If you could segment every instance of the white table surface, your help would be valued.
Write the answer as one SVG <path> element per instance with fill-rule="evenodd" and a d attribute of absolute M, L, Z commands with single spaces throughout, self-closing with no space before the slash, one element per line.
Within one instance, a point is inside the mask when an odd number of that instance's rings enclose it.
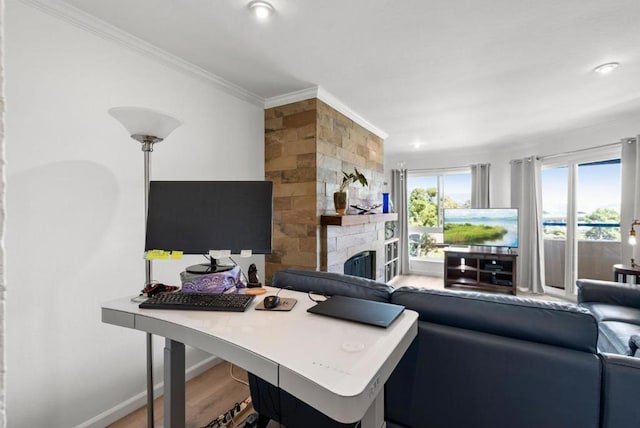
<path fill-rule="evenodd" d="M 298 299 L 295 307 L 289 312 L 255 310 L 255 306 L 267 295 L 276 293 L 279 289 L 268 288 L 267 294 L 256 296 L 246 312 L 185 311 L 140 309 L 129 297 L 105 303 L 102 307 L 103 322 L 151 333 L 201 349 L 233 363 L 281 388 L 336 420 L 346 423 L 354 422 L 362 418 L 382 391 L 384 384 L 417 333 L 417 313 L 406 309 L 391 326 L 385 329 L 308 313 L 306 309 L 316 304 L 304 293 L 283 289 L 278 296 Z"/>

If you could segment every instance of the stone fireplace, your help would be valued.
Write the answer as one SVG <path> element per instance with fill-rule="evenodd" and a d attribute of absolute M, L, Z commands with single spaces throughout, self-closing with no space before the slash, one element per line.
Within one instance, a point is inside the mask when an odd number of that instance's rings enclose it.
<path fill-rule="evenodd" d="M 269 283 L 273 272 L 290 267 L 304 269 L 343 272 L 345 261 L 360 251 L 375 251 L 375 279 L 384 280 L 384 215 L 348 215 L 343 218 L 360 218 L 361 221 L 324 224 L 320 218 L 336 217 L 333 205 L 333 195 L 342 179 L 342 171 L 352 172 L 355 167 L 366 176 L 370 186 L 351 185 L 349 190 L 350 204 L 381 202 L 384 178 L 383 151 L 383 138 L 338 111 L 318 97 L 265 109 L 265 179 L 274 183 L 274 213 L 273 252 L 265 258 L 265 282 Z"/>
<path fill-rule="evenodd" d="M 374 215 L 359 215 L 345 216 L 325 215 L 321 216 L 321 263 L 320 270 L 340 273 L 344 273 L 344 263 L 352 257 L 363 252 L 372 252 L 375 258 L 373 262 L 374 272 L 370 278 L 383 282 L 385 277 L 385 260 L 384 256 L 385 232 L 385 222 L 397 219 L 397 214 L 376 214 Z"/>

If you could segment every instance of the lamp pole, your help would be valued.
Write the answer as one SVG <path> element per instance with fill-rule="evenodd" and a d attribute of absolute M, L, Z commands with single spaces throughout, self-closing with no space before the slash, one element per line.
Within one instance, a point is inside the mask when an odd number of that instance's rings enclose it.
<path fill-rule="evenodd" d="M 148 211 L 150 180 L 150 159 L 154 144 L 162 141 L 176 128 L 182 124 L 182 122 L 168 115 L 150 109 L 135 107 L 118 107 L 108 110 L 109 114 L 119 121 L 127 130 L 132 138 L 141 143 L 144 156 L 144 204 L 145 232 Z M 153 428 L 154 422 L 154 393 L 153 370 L 153 337 L 151 333 L 146 333 L 147 409 L 147 428 Z M 145 287 L 152 282 L 152 269 L 151 260 L 145 258 Z"/>
<path fill-rule="evenodd" d="M 153 335 L 150 333 L 146 333 L 146 361 L 147 383 L 147 427 L 152 428 L 154 425 L 154 393 L 153 360 Z M 145 226 L 147 221 L 149 199 L 150 177 L 150 166 L 151 153 L 153 150 L 153 144 L 163 140 L 156 137 L 137 135 L 131 137 L 142 142 L 142 149 L 144 156 L 144 210 Z M 152 277 L 152 260 L 145 258 L 145 286 L 151 283 Z"/>

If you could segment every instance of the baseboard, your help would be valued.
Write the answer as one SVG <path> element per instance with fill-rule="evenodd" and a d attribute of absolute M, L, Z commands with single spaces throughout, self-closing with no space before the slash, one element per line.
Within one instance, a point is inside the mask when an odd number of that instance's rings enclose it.
<path fill-rule="evenodd" d="M 577 303 L 577 295 L 567 295 L 564 289 L 559 289 L 545 285 L 544 290 L 544 294 L 561 299 L 565 300 L 565 301 L 573 303 Z"/>
<path fill-rule="evenodd" d="M 143 391 L 90 419 L 76 426 L 75 428 L 102 428 L 111 424 L 126 416 L 140 408 L 146 405 L 147 397 L 147 392 Z M 203 373 L 223 361 L 216 356 L 212 356 L 190 367 L 186 370 L 185 377 L 187 381 L 192 379 Z M 162 396 L 164 383 L 159 381 L 154 387 L 154 397 Z"/>

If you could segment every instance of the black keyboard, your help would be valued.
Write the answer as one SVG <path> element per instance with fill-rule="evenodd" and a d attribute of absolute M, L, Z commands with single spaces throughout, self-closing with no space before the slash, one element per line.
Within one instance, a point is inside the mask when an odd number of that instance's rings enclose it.
<path fill-rule="evenodd" d="M 241 312 L 245 311 L 253 299 L 254 295 L 236 294 L 217 294 L 195 293 L 169 292 L 162 292 L 139 304 L 139 308 L 148 309 L 163 309 L 186 310 L 209 311 L 220 311 Z"/>

